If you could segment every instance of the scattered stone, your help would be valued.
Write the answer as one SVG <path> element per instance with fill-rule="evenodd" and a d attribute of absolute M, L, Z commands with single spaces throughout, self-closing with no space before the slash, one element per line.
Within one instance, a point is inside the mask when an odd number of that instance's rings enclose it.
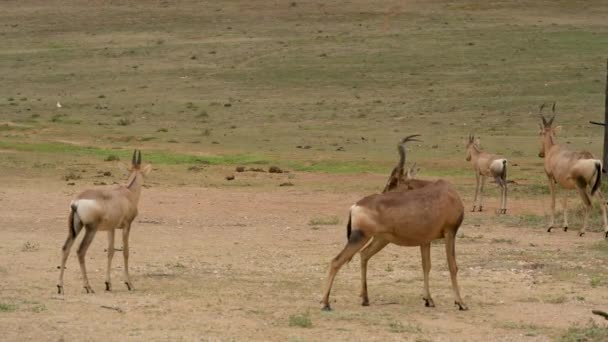
<path fill-rule="evenodd" d="M 106 183 L 102 181 L 103 182 L 94 182 L 94 185 L 107 185 L 107 183 Z"/>
<path fill-rule="evenodd" d="M 285 182 L 278 185 L 281 187 L 290 186 L 294 186 L 294 184 L 290 182 Z"/>
<path fill-rule="evenodd" d="M 341 146 L 337 148 L 336 151 L 345 151 L 344 147 Z"/>
<path fill-rule="evenodd" d="M 237 166 L 235 170 L 237 171 L 235 172 L 243 172 L 245 171 L 245 167 L 243 166 Z"/>
<path fill-rule="evenodd" d="M 68 183 L 67 184 L 67 185 L 72 186 L 76 185 L 75 184 L 74 182 L 70 182 Z"/>
<path fill-rule="evenodd" d="M 235 179 L 235 176 L 234 175 L 230 175 L 225 177 L 226 180 L 231 181 Z"/>
<path fill-rule="evenodd" d="M 110 171 L 105 171 L 104 173 L 103 171 L 103 176 L 109 177 L 113 175 L 112 174 Z"/>

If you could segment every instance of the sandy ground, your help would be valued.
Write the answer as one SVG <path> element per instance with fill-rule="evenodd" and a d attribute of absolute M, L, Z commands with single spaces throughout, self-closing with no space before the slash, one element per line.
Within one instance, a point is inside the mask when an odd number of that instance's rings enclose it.
<path fill-rule="evenodd" d="M 592 318 L 591 308 L 608 308 L 605 278 L 608 262 L 596 248 L 601 241 L 601 233 L 589 233 L 581 239 L 573 232 L 546 233 L 542 227 L 508 227 L 497 224 L 493 213 L 468 214 L 459 234 L 457 253 L 461 290 L 470 310 L 462 313 L 454 306 L 442 243 L 432 245 L 431 291 L 438 307 L 425 309 L 422 299 L 422 275 L 418 248 L 388 247 L 369 262 L 370 307 L 360 307 L 358 256 L 339 273 L 332 294 L 333 313 L 321 312 L 319 303 L 328 263 L 345 244 L 345 224 L 348 207 L 362 194 L 307 190 L 297 187 L 260 189 L 179 187 L 145 189 L 131 237 L 131 273 L 136 290 L 129 293 L 122 283 L 122 256 L 118 251 L 113 262 L 113 292 L 104 292 L 106 233 L 98 234 L 87 255 L 90 282 L 96 294 L 84 293 L 74 247 L 66 268 L 65 296 L 55 294 L 61 246 L 67 234 L 66 216 L 69 199 L 77 189 L 60 183 L 8 183 L 0 192 L 0 302 L 6 307 L 0 314 L 0 329 L 5 340 L 144 340 L 272 340 L 283 341 L 346 340 L 515 341 L 546 341 L 559 336 L 574 323 L 586 324 Z M 307 329 L 290 323 L 296 315 L 307 315 L 313 325 Z M 309 225 L 310 219 L 339 217 L 337 225 Z M 513 207 L 512 216 L 529 205 L 524 203 Z M 590 285 L 593 277 L 603 277 L 595 287 Z"/>

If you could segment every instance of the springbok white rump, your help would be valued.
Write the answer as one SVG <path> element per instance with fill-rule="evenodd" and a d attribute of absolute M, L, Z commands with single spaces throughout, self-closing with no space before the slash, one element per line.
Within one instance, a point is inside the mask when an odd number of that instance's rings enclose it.
<path fill-rule="evenodd" d="M 608 225 L 605 200 L 600 190 L 602 163 L 599 159 L 595 159 L 591 153 L 586 151 L 570 151 L 556 143 L 556 135 L 561 130 L 561 126 L 553 127 L 552 125 L 555 118 L 555 102 L 552 108 L 553 116 L 547 120 L 541 113 L 546 104 L 541 105 L 539 112 L 541 122 L 539 131 L 541 147 L 539 157 L 544 158 L 544 169 L 548 180 L 551 197 L 551 213 L 549 226 L 547 231 L 550 232 L 554 227 L 555 213 L 556 183 L 565 189 L 577 189 L 585 206 L 583 225 L 578 236 L 584 235 L 587 227 L 589 214 L 592 207 L 592 196 L 597 195 L 601 206 L 605 235 L 608 239 Z M 565 232 L 568 228 L 567 205 L 567 199 L 565 195 L 562 200 L 563 210 L 563 226 Z"/>
<path fill-rule="evenodd" d="M 412 187 L 406 186 L 390 191 L 365 197 L 351 207 L 347 229 L 347 245 L 331 262 L 323 299 L 323 310 L 330 310 L 329 297 L 335 276 L 342 266 L 367 244 L 366 248 L 361 253 L 361 263 L 362 287 L 361 291 L 362 305 L 369 305 L 367 290 L 366 273 L 367 261 L 389 243 L 405 246 L 420 246 L 421 250 L 424 279 L 424 300 L 426 306 L 433 307 L 434 303 L 429 292 L 430 252 L 431 241 L 445 237 L 446 252 L 456 304 L 461 311 L 469 309 L 461 299 L 457 279 L 457 268 L 455 256 L 455 235 L 464 218 L 464 209 L 462 201 L 452 185 L 443 180 L 412 182 Z M 403 154 L 400 162 L 401 168 L 395 168 L 389 179 L 389 185 L 395 175 L 402 173 L 405 157 Z M 408 137 L 402 141 L 402 145 L 408 141 Z M 400 147 L 400 154 L 404 151 Z"/>
<path fill-rule="evenodd" d="M 501 205 L 498 213 L 506 214 L 507 208 L 507 159 L 495 154 L 490 154 L 480 149 L 480 139 L 470 134 L 468 140 L 466 147 L 466 160 L 471 162 L 476 178 L 476 188 L 473 207 L 472 211 L 475 211 L 477 204 L 477 198 L 479 198 L 479 203 L 478 208 L 480 213 L 482 210 L 482 195 L 485 182 L 487 176 L 492 176 L 501 188 Z"/>
<path fill-rule="evenodd" d="M 62 248 L 62 258 L 58 286 L 58 293 L 63 294 L 63 279 L 66 262 L 71 248 L 77 236 L 84 226 L 85 234 L 77 252 L 85 289 L 89 293 L 94 293 L 89 283 L 86 271 L 85 260 L 86 253 L 97 231 L 108 231 L 108 237 L 106 287 L 106 291 L 112 291 L 110 271 L 114 252 L 114 235 L 116 229 L 122 229 L 124 265 L 124 281 L 128 290 L 132 290 L 133 286 L 130 279 L 128 267 L 129 249 L 129 236 L 131 225 L 138 213 L 138 204 L 144 179 L 151 170 L 151 164 L 141 167 L 141 151 L 134 150 L 127 184 L 107 189 L 92 189 L 86 190 L 77 195 L 70 205 L 70 212 L 68 222 L 68 236 Z"/>

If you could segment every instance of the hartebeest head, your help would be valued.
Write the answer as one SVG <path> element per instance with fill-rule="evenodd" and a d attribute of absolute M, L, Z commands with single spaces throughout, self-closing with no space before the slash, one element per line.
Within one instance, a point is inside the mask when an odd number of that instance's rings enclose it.
<path fill-rule="evenodd" d="M 467 143 L 466 144 L 466 149 L 467 153 L 466 157 L 466 161 L 471 161 L 473 149 L 479 151 L 480 147 L 480 138 L 475 138 L 473 134 L 469 134 Z"/>
<path fill-rule="evenodd" d="M 411 177 L 412 179 L 415 174 L 415 166 L 405 171 L 404 167 L 406 159 L 406 155 L 405 144 L 410 141 L 421 141 L 415 138 L 421 135 L 415 134 L 406 137 L 402 139 L 398 146 L 398 150 L 400 158 L 397 164 L 393 169 L 391 173 L 383 191 L 384 192 L 390 191 L 395 189 L 401 184 Z"/>
<path fill-rule="evenodd" d="M 548 138 L 553 145 L 556 134 L 561 130 L 561 126 L 552 127 L 552 125 L 555 118 L 555 110 L 556 104 L 554 101 L 552 108 L 552 116 L 548 119 L 542 115 L 542 111 L 546 105 L 544 103 L 540 106 L 539 111 L 539 115 L 542 121 L 539 125 L 540 129 L 539 133 L 540 137 L 540 142 L 541 146 L 539 154 L 539 158 L 544 158 L 545 154 L 545 143 Z"/>

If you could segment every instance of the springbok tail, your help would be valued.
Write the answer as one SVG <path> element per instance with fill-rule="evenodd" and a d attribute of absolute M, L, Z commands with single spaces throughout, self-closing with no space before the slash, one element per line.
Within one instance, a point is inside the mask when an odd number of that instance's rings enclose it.
<path fill-rule="evenodd" d="M 70 232 L 71 232 L 73 238 L 76 238 L 82 227 L 82 223 L 78 214 L 77 209 L 77 204 L 76 202 L 72 202 L 70 206 L 69 223 Z"/>
<path fill-rule="evenodd" d="M 601 175 L 602 165 L 600 161 L 598 159 L 595 163 L 596 173 L 595 171 L 596 179 L 591 191 L 591 192 L 592 197 L 601 185 Z"/>
<path fill-rule="evenodd" d="M 352 227 L 351 222 L 352 224 L 351 217 L 351 213 L 349 210 L 349 217 L 347 225 L 347 241 L 349 240 L 351 235 Z"/>

